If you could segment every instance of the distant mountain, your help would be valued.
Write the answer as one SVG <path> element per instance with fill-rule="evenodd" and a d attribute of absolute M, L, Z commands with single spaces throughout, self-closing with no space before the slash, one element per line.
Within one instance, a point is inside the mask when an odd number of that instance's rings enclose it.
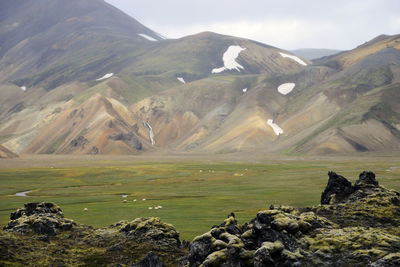
<path fill-rule="evenodd" d="M 310 60 L 321 58 L 326 56 L 330 56 L 338 53 L 342 51 L 338 50 L 330 49 L 323 49 L 307 48 L 303 48 L 305 49 L 301 49 L 291 50 L 292 53 L 299 56 L 304 58 Z"/>
<path fill-rule="evenodd" d="M 207 32 L 197 34 L 174 40 L 163 40 L 158 34 L 101 0 L 72 1 L 62 0 L 6 0 L 1 3 L 0 14 L 0 143 L 18 154 L 30 153 L 59 154 L 128 154 L 162 150 L 215 153 L 241 152 L 246 153 L 328 154 L 370 151 L 391 151 L 400 149 L 400 67 L 400 36 L 381 36 L 353 50 L 310 61 L 287 51 L 251 40 Z"/>
<path fill-rule="evenodd" d="M 2 0 L 0 8 L 0 81 L 12 81 L 19 86 L 32 87 L 43 87 L 47 90 L 51 90 L 64 83 L 78 80 L 85 81 L 101 77 L 105 71 L 111 69 L 115 72 L 119 71 L 126 63 L 123 55 L 147 45 L 150 41 L 142 36 L 156 40 L 162 40 L 158 35 L 135 20 L 102 0 L 7 0 Z"/>
<path fill-rule="evenodd" d="M 400 35 L 389 36 L 387 35 L 381 35 L 365 43 L 350 51 L 349 51 L 317 60 L 316 59 L 316 64 L 321 64 L 328 65 L 331 67 L 342 69 L 349 67 L 355 64 L 369 56 L 383 49 L 388 48 L 394 48 L 398 50 L 400 49 Z"/>
<path fill-rule="evenodd" d="M 6 148 L 4 146 L 0 145 L 0 158 L 14 158 L 19 156 L 17 155 Z"/>

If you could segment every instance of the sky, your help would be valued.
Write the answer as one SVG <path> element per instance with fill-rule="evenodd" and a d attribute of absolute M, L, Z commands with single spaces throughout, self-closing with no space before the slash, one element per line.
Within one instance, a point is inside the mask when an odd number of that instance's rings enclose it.
<path fill-rule="evenodd" d="M 324 48 L 344 50 L 352 49 L 381 34 L 400 34 L 400 0 L 248 0 L 244 1 L 224 0 L 199 0 L 195 1 L 185 0 L 105 0 L 120 9 L 151 29 L 169 38 L 177 38 L 205 31 L 212 31 L 217 33 L 247 38 L 285 49 L 312 48 Z"/>

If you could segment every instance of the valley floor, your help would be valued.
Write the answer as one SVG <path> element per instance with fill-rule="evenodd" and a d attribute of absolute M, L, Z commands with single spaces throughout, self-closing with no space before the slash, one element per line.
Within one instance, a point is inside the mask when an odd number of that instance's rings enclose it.
<path fill-rule="evenodd" d="M 370 155 L 366 154 L 338 157 L 298 157 L 247 154 L 195 155 L 166 153 L 162 153 L 133 156 L 95 156 L 25 155 L 15 159 L 0 159 L 0 225 L 4 226 L 9 220 L 9 214 L 27 202 L 53 202 L 63 207 L 65 216 L 80 222 L 98 227 L 104 227 L 123 219 L 130 221 L 139 217 L 159 217 L 165 222 L 173 224 L 180 233 L 181 239 L 190 240 L 195 236 L 208 231 L 210 226 L 220 223 L 230 212 L 234 212 L 239 222 L 243 222 L 252 218 L 258 211 L 266 208 L 273 204 L 283 204 L 298 207 L 319 205 L 322 190 L 326 186 L 328 178 L 327 173 L 332 170 L 354 181 L 362 170 L 371 170 L 375 172 L 381 185 L 400 191 L 400 157 L 396 155 Z"/>

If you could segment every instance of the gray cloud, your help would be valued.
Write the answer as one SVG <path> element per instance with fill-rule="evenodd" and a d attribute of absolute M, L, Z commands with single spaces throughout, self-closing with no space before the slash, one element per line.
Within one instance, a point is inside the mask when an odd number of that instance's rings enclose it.
<path fill-rule="evenodd" d="M 212 0 L 195 1 L 173 0 L 168 1 L 150 0 L 145 1 L 129 0 L 105 0 L 135 18 L 145 25 L 171 38 L 177 38 L 203 31 L 213 31 L 223 34 L 233 35 L 252 39 L 283 48 L 289 49 L 309 47 L 322 48 L 350 49 L 381 34 L 400 34 L 400 4 L 398 0 L 337 0 L 333 1 L 307 0 L 273 0 L 248 0 L 243 2 L 223 0 L 218 1 Z"/>

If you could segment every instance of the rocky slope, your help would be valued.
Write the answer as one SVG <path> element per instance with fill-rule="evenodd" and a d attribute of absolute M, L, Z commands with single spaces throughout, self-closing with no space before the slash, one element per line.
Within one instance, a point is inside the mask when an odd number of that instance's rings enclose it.
<path fill-rule="evenodd" d="M 0 145 L 0 158 L 13 158 L 18 157 L 18 155 L 9 150 L 3 146 Z"/>
<path fill-rule="evenodd" d="M 291 50 L 291 52 L 301 57 L 311 60 L 319 59 L 323 57 L 330 56 L 334 55 L 342 51 L 338 50 L 332 49 L 324 49 L 308 48 L 305 48 L 301 49 Z"/>
<path fill-rule="evenodd" d="M 220 225 L 213 226 L 209 232 L 197 237 L 190 243 L 180 242 L 178 233 L 173 226 L 162 222 L 157 218 L 139 218 L 131 222 L 121 221 L 107 228 L 97 229 L 64 218 L 60 207 L 51 203 L 31 203 L 11 214 L 9 223 L 0 232 L 0 265 L 5 266 L 50 266 L 55 264 L 65 266 L 400 266 L 400 193 L 381 187 L 372 172 L 363 172 L 353 186 L 346 178 L 330 171 L 328 184 L 321 196 L 321 205 L 308 208 L 295 208 L 284 206 L 274 207 L 258 212 L 255 218 L 249 222 L 242 224 L 237 222 L 233 213 Z"/>

